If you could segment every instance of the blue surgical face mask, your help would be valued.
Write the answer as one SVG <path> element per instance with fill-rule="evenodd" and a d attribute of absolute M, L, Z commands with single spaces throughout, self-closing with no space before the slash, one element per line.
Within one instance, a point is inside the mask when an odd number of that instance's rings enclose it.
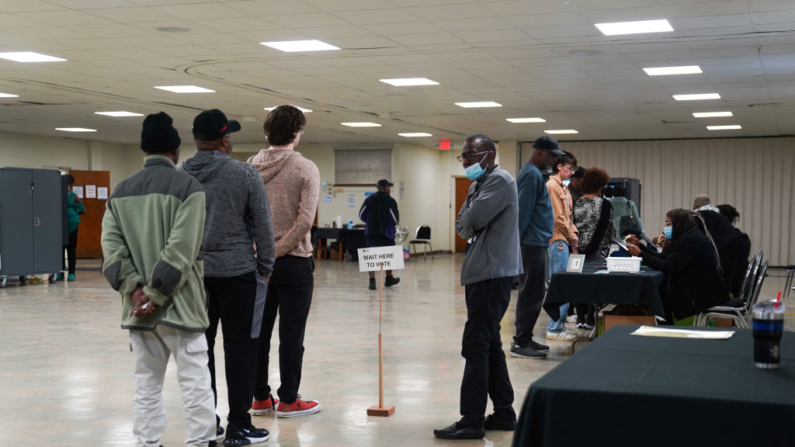
<path fill-rule="evenodd" d="M 568 179 L 563 181 L 562 182 L 562 183 L 564 187 L 568 187 L 570 184 L 570 180 Z"/>
<path fill-rule="evenodd" d="M 666 227 L 663 229 L 663 233 L 668 240 L 672 240 L 672 227 Z"/>
<path fill-rule="evenodd" d="M 474 164 L 466 168 L 465 169 L 465 173 L 468 179 L 473 180 L 478 180 L 485 173 L 485 169 L 481 165 L 482 161 L 488 157 L 488 153 L 486 153 L 480 162 Z"/>

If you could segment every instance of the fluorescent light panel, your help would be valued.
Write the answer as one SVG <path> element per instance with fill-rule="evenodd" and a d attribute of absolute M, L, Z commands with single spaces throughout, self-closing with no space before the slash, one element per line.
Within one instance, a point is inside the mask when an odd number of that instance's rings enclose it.
<path fill-rule="evenodd" d="M 508 118 L 506 120 L 512 123 L 543 123 L 547 121 L 542 118 Z"/>
<path fill-rule="evenodd" d="M 381 127 L 382 125 L 377 123 L 369 122 L 345 122 L 341 123 L 341 125 L 349 127 Z"/>
<path fill-rule="evenodd" d="M 294 41 L 259 42 L 260 44 L 266 46 L 285 52 L 300 52 L 325 51 L 340 50 L 340 48 L 318 40 L 298 40 Z"/>
<path fill-rule="evenodd" d="M 732 117 L 733 113 L 730 111 L 723 111 L 721 112 L 698 112 L 691 114 L 696 118 L 702 118 L 723 117 Z"/>
<path fill-rule="evenodd" d="M 643 70 L 650 76 L 662 76 L 673 75 L 694 74 L 698 74 L 703 73 L 699 66 L 677 66 L 675 67 L 660 67 L 644 68 Z"/>
<path fill-rule="evenodd" d="M 100 115 L 114 117 L 137 117 L 144 116 L 143 114 L 131 112 L 123 111 L 110 111 L 106 112 L 95 112 L 95 114 Z"/>
<path fill-rule="evenodd" d="M 673 95 L 673 98 L 678 101 L 701 100 L 708 100 L 721 99 L 721 96 L 717 93 L 708 93 L 704 94 L 687 94 Z"/>
<path fill-rule="evenodd" d="M 465 108 L 481 108 L 498 107 L 502 107 L 502 105 L 498 103 L 491 101 L 483 101 L 481 102 L 467 102 L 455 103 L 457 106 Z"/>
<path fill-rule="evenodd" d="M 47 62 L 66 61 L 66 59 L 55 57 L 33 52 L 4 52 L 0 54 L 0 58 L 18 62 Z"/>
<path fill-rule="evenodd" d="M 594 24 L 603 34 L 608 36 L 652 33 L 673 32 L 674 30 L 667 20 L 651 20 L 647 21 L 623 22 L 604 23 Z"/>
<path fill-rule="evenodd" d="M 212 93 L 216 91 L 204 88 L 193 85 L 179 85 L 177 86 L 155 86 L 154 88 L 168 91 L 176 93 Z"/>
<path fill-rule="evenodd" d="M 558 134 L 578 134 L 578 131 L 573 129 L 561 129 L 559 130 L 546 130 L 544 131 L 545 133 L 553 135 Z"/>
<path fill-rule="evenodd" d="M 380 82 L 386 83 L 395 86 L 399 87 L 404 86 L 418 86 L 435 85 L 439 85 L 439 83 L 426 78 L 403 78 L 399 79 L 380 79 Z"/>
<path fill-rule="evenodd" d="M 707 129 L 711 131 L 718 130 L 738 130 L 742 129 L 741 125 L 718 125 L 714 126 L 707 126 Z"/>
<path fill-rule="evenodd" d="M 0 93 L 0 98 L 9 98 L 20 97 L 17 95 L 4 93 Z"/>
<path fill-rule="evenodd" d="M 304 113 L 309 113 L 314 111 L 310 109 L 306 109 L 298 106 L 293 105 L 293 107 L 295 107 Z M 277 106 L 273 107 L 265 107 L 264 110 L 270 111 L 274 110 Z"/>
<path fill-rule="evenodd" d="M 400 133 L 397 135 L 410 138 L 421 137 L 432 137 L 433 135 L 429 133 L 419 132 L 415 132 L 417 133 Z"/>
<path fill-rule="evenodd" d="M 97 132 L 97 130 L 96 129 L 78 128 L 57 128 L 54 130 L 69 132 Z"/>

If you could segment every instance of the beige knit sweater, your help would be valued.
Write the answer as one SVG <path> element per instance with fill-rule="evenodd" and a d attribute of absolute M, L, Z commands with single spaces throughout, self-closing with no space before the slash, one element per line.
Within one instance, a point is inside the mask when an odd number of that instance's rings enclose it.
<path fill-rule="evenodd" d="M 317 210 L 320 191 L 320 177 L 318 168 L 313 162 L 305 158 L 298 152 L 288 149 L 263 149 L 256 155 L 248 159 L 248 163 L 256 167 L 265 184 L 271 209 L 273 230 L 276 243 L 276 257 L 288 255 L 300 257 L 310 257 L 314 254 L 310 238 L 310 233 Z"/>

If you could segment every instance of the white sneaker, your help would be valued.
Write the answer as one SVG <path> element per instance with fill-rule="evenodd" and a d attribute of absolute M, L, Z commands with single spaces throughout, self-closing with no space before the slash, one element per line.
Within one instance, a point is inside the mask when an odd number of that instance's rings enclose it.
<path fill-rule="evenodd" d="M 564 341 L 573 341 L 578 339 L 577 335 L 567 330 L 562 331 L 564 332 L 553 332 L 547 331 L 547 339 L 551 340 Z"/>
<path fill-rule="evenodd" d="M 569 323 L 576 323 L 577 321 L 577 316 L 575 315 L 571 315 L 567 317 L 566 322 Z"/>

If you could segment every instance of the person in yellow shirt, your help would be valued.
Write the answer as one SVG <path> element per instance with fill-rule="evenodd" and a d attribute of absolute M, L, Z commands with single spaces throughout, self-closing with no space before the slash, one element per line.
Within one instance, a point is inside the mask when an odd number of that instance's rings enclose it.
<path fill-rule="evenodd" d="M 554 231 L 548 247 L 549 263 L 549 278 L 555 273 L 566 270 L 570 253 L 576 253 L 579 240 L 577 230 L 573 223 L 572 214 L 573 200 L 568 188 L 563 185 L 564 181 L 569 180 L 577 168 L 577 160 L 573 155 L 567 152 L 566 154 L 558 157 L 553 167 L 553 174 L 546 183 L 549 193 L 554 215 Z M 568 313 L 569 303 L 560 306 L 560 320 L 550 320 L 547 330 L 547 339 L 553 340 L 570 341 L 576 340 L 577 336 L 572 332 L 566 330 L 564 324 Z"/>

